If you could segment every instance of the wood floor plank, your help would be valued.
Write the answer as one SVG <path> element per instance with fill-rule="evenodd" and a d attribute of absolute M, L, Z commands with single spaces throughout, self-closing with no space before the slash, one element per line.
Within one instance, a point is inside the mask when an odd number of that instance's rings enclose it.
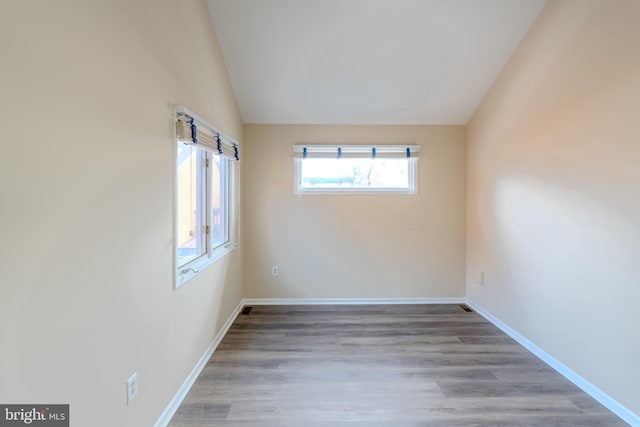
<path fill-rule="evenodd" d="M 219 426 L 251 427 L 328 426 L 404 427 L 437 426 L 622 426 L 626 424 L 476 313 L 464 311 L 459 305 L 302 305 L 298 306 L 254 306 L 248 315 L 239 315 L 172 420 L 170 427 Z"/>

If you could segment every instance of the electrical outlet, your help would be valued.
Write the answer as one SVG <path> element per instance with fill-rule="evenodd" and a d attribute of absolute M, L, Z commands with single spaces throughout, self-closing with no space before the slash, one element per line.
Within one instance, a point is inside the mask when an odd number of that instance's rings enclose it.
<path fill-rule="evenodd" d="M 482 272 L 481 271 L 479 284 L 483 286 L 485 285 L 485 274 L 486 273 Z"/>
<path fill-rule="evenodd" d="M 272 276 L 276 277 L 279 276 L 279 270 L 278 266 L 273 266 L 272 269 Z"/>
<path fill-rule="evenodd" d="M 138 383 L 137 372 L 136 372 L 128 379 L 127 384 L 127 404 L 131 403 L 136 397 L 138 393 Z"/>

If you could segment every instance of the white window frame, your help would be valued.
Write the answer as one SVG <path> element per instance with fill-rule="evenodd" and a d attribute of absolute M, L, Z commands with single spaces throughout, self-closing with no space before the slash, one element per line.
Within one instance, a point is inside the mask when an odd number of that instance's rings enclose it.
<path fill-rule="evenodd" d="M 419 147 L 414 145 L 410 146 L 390 145 L 379 146 L 345 145 L 336 146 L 330 145 L 325 146 L 296 144 L 293 148 L 294 156 L 294 179 L 293 186 L 295 195 L 336 195 L 345 194 L 356 195 L 377 194 L 414 195 L 418 193 L 418 181 L 419 177 L 418 166 L 419 157 L 415 154 L 419 151 Z M 354 157 L 367 158 L 375 146 L 378 154 L 376 158 L 381 159 L 385 158 L 385 152 L 393 154 L 392 158 L 405 158 L 408 163 L 408 186 L 396 188 L 352 187 L 302 187 L 302 164 L 306 158 L 300 154 L 306 146 L 315 153 L 315 158 L 335 159 L 335 161 L 343 161 L 334 154 L 340 146 L 340 153 L 344 153 L 347 158 L 351 152 Z M 396 153 L 404 152 L 408 147 L 414 155 L 410 157 L 402 156 Z"/>
<path fill-rule="evenodd" d="M 174 235 L 173 243 L 174 289 L 177 289 L 191 280 L 213 264 L 233 251 L 237 245 L 235 233 L 236 225 L 236 162 L 220 157 L 226 164 L 226 179 L 221 179 L 221 184 L 227 187 L 221 190 L 221 195 L 226 193 L 227 199 L 226 213 L 227 217 L 227 240 L 213 248 L 212 241 L 213 218 L 212 201 L 212 172 L 211 167 L 215 154 L 209 151 L 200 148 L 194 147 L 198 152 L 199 161 L 209 161 L 203 165 L 206 171 L 202 180 L 205 188 L 197 192 L 205 195 L 205 201 L 201 206 L 204 211 L 204 225 L 207 229 L 205 237 L 205 252 L 198 257 L 182 265 L 178 265 L 178 217 L 179 213 L 178 188 L 179 173 L 178 168 L 178 150 L 181 143 L 175 136 L 174 141 Z M 183 108 L 175 111 L 186 111 Z"/>

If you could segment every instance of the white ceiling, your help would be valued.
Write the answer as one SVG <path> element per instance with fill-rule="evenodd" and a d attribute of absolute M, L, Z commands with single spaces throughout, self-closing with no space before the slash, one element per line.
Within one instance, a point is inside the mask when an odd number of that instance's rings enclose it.
<path fill-rule="evenodd" d="M 244 123 L 299 124 L 466 124 L 545 4 L 547 0 L 208 0 L 209 8 Z"/>

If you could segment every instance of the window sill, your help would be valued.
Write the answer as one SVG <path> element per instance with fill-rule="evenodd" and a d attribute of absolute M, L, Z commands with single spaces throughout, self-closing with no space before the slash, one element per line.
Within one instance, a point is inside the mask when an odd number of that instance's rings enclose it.
<path fill-rule="evenodd" d="M 317 188 L 313 189 L 307 188 L 302 189 L 296 188 L 293 193 L 298 196 L 303 195 L 346 195 L 344 194 L 352 195 L 417 195 L 417 189 L 413 188 L 405 189 L 407 188 L 397 189 L 361 189 L 347 188 L 343 189 L 333 188 Z"/>
<path fill-rule="evenodd" d="M 229 243 L 213 251 L 210 256 L 204 256 L 200 258 L 182 266 L 175 271 L 174 284 L 174 290 L 176 290 L 188 282 L 195 277 L 196 277 L 213 264 L 233 251 L 237 245 L 237 243 Z"/>

